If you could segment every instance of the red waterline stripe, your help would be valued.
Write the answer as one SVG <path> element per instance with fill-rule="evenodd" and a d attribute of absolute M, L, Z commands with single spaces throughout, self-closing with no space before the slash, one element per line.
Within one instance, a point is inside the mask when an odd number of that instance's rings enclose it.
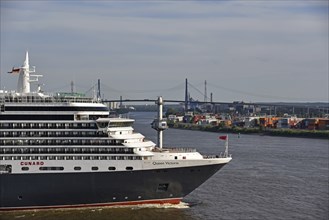
<path fill-rule="evenodd" d="M 48 206 L 40 206 L 22 207 L 18 207 L 0 208 L 0 211 L 11 211 L 24 210 L 28 210 L 43 209 L 41 210 L 50 209 L 63 209 L 68 208 L 66 209 L 75 208 L 79 208 L 98 207 L 102 207 L 107 206 L 105 207 L 120 206 L 130 206 L 148 204 L 161 204 L 159 205 L 168 204 L 174 204 L 172 205 L 178 204 L 181 202 L 182 198 L 174 198 L 172 199 L 149 200 L 133 201 L 121 202 L 103 203 L 89 204 L 69 205 Z"/>

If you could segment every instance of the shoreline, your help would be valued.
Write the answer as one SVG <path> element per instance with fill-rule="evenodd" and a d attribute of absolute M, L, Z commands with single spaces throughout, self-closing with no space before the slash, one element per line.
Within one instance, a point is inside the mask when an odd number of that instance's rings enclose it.
<path fill-rule="evenodd" d="M 329 139 L 329 130 L 310 130 L 292 129 L 286 128 L 288 129 L 281 129 L 259 128 L 243 128 L 239 127 L 223 128 L 218 126 L 208 125 L 198 125 L 187 123 L 168 123 L 169 128 L 189 130 L 194 130 L 210 132 L 230 133 L 241 134 L 255 134 L 271 136 L 286 137 L 293 137 L 308 138 L 325 139 Z"/>

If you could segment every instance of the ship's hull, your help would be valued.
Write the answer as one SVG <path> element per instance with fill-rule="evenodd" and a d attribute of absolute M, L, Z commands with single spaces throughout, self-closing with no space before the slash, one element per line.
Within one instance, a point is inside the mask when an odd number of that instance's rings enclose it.
<path fill-rule="evenodd" d="M 195 189 L 226 164 L 211 165 L 177 168 L 134 171 L 110 172 L 59 173 L 23 174 L 0 174 L 0 210 L 34 209 L 47 208 L 61 208 L 72 207 L 95 206 L 128 205 L 132 205 L 150 203 L 179 203 L 180 200 Z"/>

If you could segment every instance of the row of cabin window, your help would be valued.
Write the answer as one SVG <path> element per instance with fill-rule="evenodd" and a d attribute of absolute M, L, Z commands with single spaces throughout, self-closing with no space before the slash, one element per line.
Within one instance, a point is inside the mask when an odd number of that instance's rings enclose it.
<path fill-rule="evenodd" d="M 64 169 L 64 167 L 39 167 L 39 170 L 42 171 L 63 171 Z M 76 171 L 78 171 L 82 170 L 82 168 L 78 166 L 74 167 L 75 172 Z M 92 172 L 93 171 L 95 171 L 99 170 L 99 168 L 95 166 L 91 167 Z M 109 169 L 108 170 L 112 171 L 116 170 L 116 167 L 111 166 L 107 168 Z M 22 167 L 21 170 L 24 171 L 28 171 L 29 169 L 29 167 Z M 126 169 L 127 170 L 131 171 L 132 169 L 133 171 L 133 167 L 129 166 L 127 166 Z"/>
<path fill-rule="evenodd" d="M 137 156 L 0 156 L 0 160 L 141 160 L 142 158 L 143 157 Z"/>
<path fill-rule="evenodd" d="M 19 97 L 17 96 L 8 95 L 8 96 L 3 97 L 0 99 L 2 103 L 3 102 L 35 102 L 52 102 L 53 98 L 51 97 L 44 97 L 30 96 Z"/>
<path fill-rule="evenodd" d="M 0 137 L 105 137 L 108 135 L 107 134 L 103 132 L 93 131 L 3 131 L 5 132 L 0 132 Z"/>
<path fill-rule="evenodd" d="M 133 152 L 133 148 L 79 148 L 75 147 L 63 148 L 51 148 L 47 147 L 41 148 L 26 148 L 20 147 L 22 148 L 0 148 L 0 154 L 58 154 L 62 153 L 75 154 L 87 154 L 85 153 L 92 154 L 132 154 Z"/>
<path fill-rule="evenodd" d="M 97 127 L 96 123 L 0 123 L 0 130 L 1 128 L 12 129 L 20 129 L 24 128 L 39 129 L 37 128 L 44 129 L 68 129 L 81 128 L 97 128 Z"/>
<path fill-rule="evenodd" d="M 123 140 L 100 139 L 7 139 L 3 140 L 4 139 L 0 140 L 0 146 L 5 145 L 122 145 L 123 141 Z"/>

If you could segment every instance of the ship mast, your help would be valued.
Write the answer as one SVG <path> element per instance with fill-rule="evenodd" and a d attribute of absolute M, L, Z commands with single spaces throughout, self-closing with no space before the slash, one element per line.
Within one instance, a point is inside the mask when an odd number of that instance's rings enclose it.
<path fill-rule="evenodd" d="M 20 69 L 19 73 L 19 77 L 18 81 L 17 90 L 19 93 L 29 93 L 30 91 L 30 84 L 29 79 L 30 81 L 30 74 L 29 76 L 30 71 L 29 66 L 29 60 L 28 51 L 26 51 L 26 55 L 25 60 L 23 65 Z"/>
<path fill-rule="evenodd" d="M 24 63 L 19 69 L 19 76 L 17 88 L 17 92 L 22 93 L 29 93 L 31 92 L 30 87 L 30 82 L 36 82 L 38 81 L 38 77 L 42 77 L 42 75 L 30 75 L 30 73 L 35 73 L 35 66 L 31 66 L 33 67 L 30 69 L 29 62 L 29 58 L 28 51 L 26 51 L 26 55 Z M 33 79 L 30 79 L 30 76 L 35 77 L 37 77 Z"/>
<path fill-rule="evenodd" d="M 157 144 L 159 148 L 162 148 L 163 144 L 163 131 L 167 129 L 168 128 L 166 120 L 167 119 L 163 119 L 163 100 L 161 96 L 159 96 L 157 101 L 155 102 L 158 106 L 158 115 L 157 119 L 155 119 L 152 123 L 152 128 L 156 130 L 157 130 L 158 134 L 158 139 Z"/>

